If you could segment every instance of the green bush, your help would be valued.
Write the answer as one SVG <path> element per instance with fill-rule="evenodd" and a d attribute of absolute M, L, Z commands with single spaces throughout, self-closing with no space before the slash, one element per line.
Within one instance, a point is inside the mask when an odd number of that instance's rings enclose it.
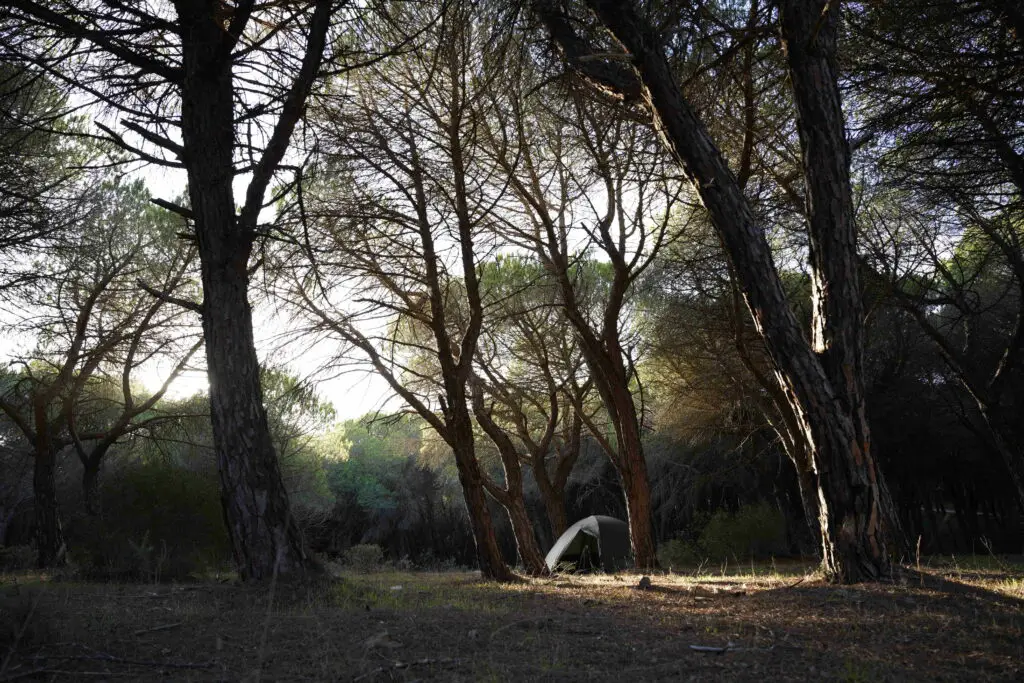
<path fill-rule="evenodd" d="M 699 565 L 705 559 L 701 550 L 695 543 L 681 539 L 674 539 L 661 544 L 658 548 L 658 560 L 661 567 L 668 570 Z"/>
<path fill-rule="evenodd" d="M 761 558 L 785 553 L 787 548 L 785 517 L 778 509 L 763 502 L 742 507 L 735 513 L 720 511 L 713 515 L 701 534 L 698 543 L 707 558 L 714 560 Z"/>
<path fill-rule="evenodd" d="M 664 568 L 696 567 L 705 562 L 754 559 L 787 554 L 787 540 L 785 516 L 776 508 L 764 502 L 742 507 L 735 514 L 721 509 L 710 517 L 699 519 L 703 526 L 698 533 L 691 528 L 691 537 L 696 534 L 697 540 L 674 539 L 660 545 L 658 551 L 659 564 Z"/>
<path fill-rule="evenodd" d="M 185 578 L 219 566 L 230 560 L 230 548 L 224 525 L 216 476 L 211 472 L 196 472 L 157 461 L 139 463 L 114 472 L 104 480 L 100 493 L 100 515 L 95 517 L 82 515 L 69 522 L 68 536 L 76 560 L 87 575 L 154 581 Z"/>
<path fill-rule="evenodd" d="M 372 572 L 382 567 L 384 559 L 383 550 L 380 546 L 373 544 L 361 544 L 350 547 L 344 554 L 344 562 L 346 566 L 357 571 L 364 572 Z"/>

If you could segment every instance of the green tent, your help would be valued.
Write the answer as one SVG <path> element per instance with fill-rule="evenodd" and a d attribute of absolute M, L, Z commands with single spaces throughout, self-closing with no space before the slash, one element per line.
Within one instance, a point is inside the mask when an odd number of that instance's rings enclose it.
<path fill-rule="evenodd" d="M 552 571 L 561 565 L 572 564 L 579 571 L 596 569 L 600 568 L 610 573 L 632 566 L 628 524 L 618 519 L 599 515 L 587 517 L 578 521 L 563 533 L 546 556 L 547 567 Z"/>

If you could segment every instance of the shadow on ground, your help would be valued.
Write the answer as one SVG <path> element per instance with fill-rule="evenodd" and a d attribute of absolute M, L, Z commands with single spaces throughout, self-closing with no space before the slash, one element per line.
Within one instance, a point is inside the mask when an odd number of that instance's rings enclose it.
<path fill-rule="evenodd" d="M 848 680 L 1019 680 L 1024 677 L 1024 602 L 1003 592 L 929 575 L 908 577 L 894 585 L 831 587 L 809 579 L 736 577 L 707 580 L 654 576 L 652 591 L 636 589 L 637 576 L 542 579 L 506 586 L 484 583 L 471 574 L 387 574 L 350 575 L 313 589 L 276 587 L 276 591 L 222 584 L 159 586 L 54 583 L 4 591 L 21 612 L 14 622 L 44 624 L 27 630 L 7 662 L 0 680 L 68 680 L 95 679 L 223 681 L 580 680 Z M 1011 572 L 1007 581 L 1019 580 L 1022 574 Z"/>

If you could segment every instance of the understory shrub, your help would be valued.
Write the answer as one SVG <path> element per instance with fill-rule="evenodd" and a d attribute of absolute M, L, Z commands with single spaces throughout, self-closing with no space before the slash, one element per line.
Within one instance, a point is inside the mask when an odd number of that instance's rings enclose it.
<path fill-rule="evenodd" d="M 775 507 L 765 502 L 755 504 L 744 506 L 734 513 L 720 511 L 713 515 L 701 534 L 698 542 L 708 558 L 713 560 L 762 558 L 787 553 L 786 521 L 782 513 Z"/>
<path fill-rule="evenodd" d="M 223 521 L 217 480 L 214 473 L 184 469 L 165 462 L 154 461 L 134 464 L 119 470 L 104 479 L 100 494 L 100 516 L 79 515 L 69 526 L 68 536 L 73 545 L 75 559 L 85 573 L 107 577 L 147 580 L 180 579 L 219 567 L 230 560 L 230 548 Z"/>
<path fill-rule="evenodd" d="M 364 572 L 371 572 L 377 570 L 383 565 L 384 557 L 383 550 L 379 545 L 371 544 L 359 544 L 351 547 L 344 553 L 344 564 L 348 567 L 357 571 Z"/>
<path fill-rule="evenodd" d="M 744 506 L 735 512 L 720 510 L 710 517 L 696 540 L 675 539 L 659 545 L 659 563 L 666 568 L 691 567 L 706 562 L 718 562 L 729 560 L 759 559 L 787 553 L 786 521 L 783 513 L 768 503 L 762 502 L 756 504 Z"/>

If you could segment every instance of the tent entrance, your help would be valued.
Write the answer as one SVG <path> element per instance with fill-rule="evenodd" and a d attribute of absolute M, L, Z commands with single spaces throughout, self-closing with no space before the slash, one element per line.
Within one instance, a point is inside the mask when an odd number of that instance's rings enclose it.
<path fill-rule="evenodd" d="M 591 516 L 578 521 L 562 534 L 547 555 L 546 564 L 551 571 L 562 570 L 588 571 L 601 570 L 611 573 L 632 566 L 629 540 L 628 527 L 623 521 L 605 516 Z"/>

